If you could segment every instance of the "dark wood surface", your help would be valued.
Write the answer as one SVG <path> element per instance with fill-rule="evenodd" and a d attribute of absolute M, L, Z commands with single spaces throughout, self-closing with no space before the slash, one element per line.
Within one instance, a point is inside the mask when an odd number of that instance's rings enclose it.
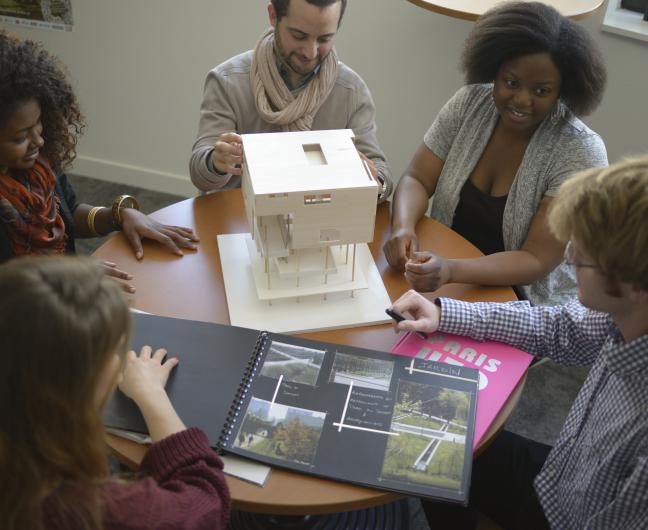
<path fill-rule="evenodd" d="M 248 232 L 240 190 L 231 190 L 182 201 L 152 214 L 158 221 L 193 228 L 201 239 L 199 250 L 181 258 L 173 256 L 156 244 L 145 243 L 143 262 L 137 262 L 123 235 L 119 234 L 109 240 L 94 253 L 95 257 L 116 262 L 120 268 L 134 275 L 133 284 L 138 291 L 132 297 L 132 305 L 140 310 L 167 316 L 230 324 L 216 236 L 223 233 L 239 233 Z M 326 513 L 364 508 L 397 499 L 396 494 L 313 477 L 275 468 L 264 488 L 227 476 L 235 508 L 252 512 L 296 515 Z M 306 338 L 386 351 L 390 350 L 398 338 L 391 325 L 386 324 L 304 334 Z M 471 244 L 445 226 L 425 217 L 416 227 L 421 247 L 448 258 L 463 257 L 477 257 L 482 254 Z M 394 301 L 409 288 L 402 274 L 389 268 L 381 248 L 389 235 L 389 209 L 387 203 L 378 207 L 374 241 L 369 246 L 390 298 Z M 505 287 L 486 287 L 450 283 L 428 297 L 447 296 L 470 301 L 508 301 L 516 298 L 511 288 Z M 145 453 L 146 447 L 114 436 L 109 436 L 109 445 L 118 458 L 128 465 L 136 468 Z M 499 431 L 518 403 L 524 383 L 523 379 L 485 436 L 478 451 Z"/>

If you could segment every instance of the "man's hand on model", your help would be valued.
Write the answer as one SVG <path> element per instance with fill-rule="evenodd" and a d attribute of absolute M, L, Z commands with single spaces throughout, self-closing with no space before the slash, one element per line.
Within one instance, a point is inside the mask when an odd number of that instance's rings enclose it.
<path fill-rule="evenodd" d="M 234 132 L 222 133 L 214 145 L 214 150 L 212 154 L 212 165 L 217 171 L 224 174 L 241 175 L 241 165 L 243 158 L 243 152 L 241 136 Z"/>

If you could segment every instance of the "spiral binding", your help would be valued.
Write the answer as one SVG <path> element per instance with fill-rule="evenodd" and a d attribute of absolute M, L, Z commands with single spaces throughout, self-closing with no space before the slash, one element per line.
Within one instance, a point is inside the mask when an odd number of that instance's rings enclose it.
<path fill-rule="evenodd" d="M 225 424 L 217 442 L 217 449 L 222 452 L 226 447 L 231 436 L 235 421 L 240 413 L 243 401 L 244 401 L 251 386 L 251 381 L 257 370 L 265 344 L 269 336 L 268 332 L 262 331 L 259 335 L 255 344 L 253 351 L 242 378 L 241 383 L 238 388 L 231 406 L 226 418 Z"/>

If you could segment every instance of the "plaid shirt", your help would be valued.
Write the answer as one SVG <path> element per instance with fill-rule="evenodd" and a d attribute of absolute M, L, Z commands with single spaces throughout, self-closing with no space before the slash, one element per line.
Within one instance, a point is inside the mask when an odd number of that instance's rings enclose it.
<path fill-rule="evenodd" d="M 508 343 L 535 355 L 548 357 L 561 364 L 593 366 L 570 411 L 558 438 L 534 484 L 545 515 L 553 529 L 648 529 L 648 334 L 627 344 L 608 315 L 587 309 L 577 301 L 558 307 L 532 307 L 526 302 L 499 304 L 461 302 L 449 299 L 440 299 L 442 307 L 440 331 L 469 336 L 478 340 L 493 340 Z"/>

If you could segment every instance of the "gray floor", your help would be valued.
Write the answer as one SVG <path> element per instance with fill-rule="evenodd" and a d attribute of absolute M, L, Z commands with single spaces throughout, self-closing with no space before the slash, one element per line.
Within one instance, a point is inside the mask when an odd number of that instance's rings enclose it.
<path fill-rule="evenodd" d="M 538 441 L 550 444 L 554 442 L 570 406 L 587 374 L 588 370 L 584 368 L 562 367 L 549 361 L 530 369 L 521 402 L 507 424 L 507 429 Z M 177 196 L 144 190 L 134 187 L 109 183 L 85 177 L 70 175 L 70 180 L 76 191 L 79 201 L 94 205 L 110 205 L 117 195 L 128 193 L 137 197 L 144 212 L 148 213 L 183 199 Z M 423 516 L 418 501 L 412 500 L 410 504 L 412 511 L 412 530 L 428 530 L 428 526 Z M 78 253 L 89 254 L 101 243 L 101 239 L 78 241 Z"/>

